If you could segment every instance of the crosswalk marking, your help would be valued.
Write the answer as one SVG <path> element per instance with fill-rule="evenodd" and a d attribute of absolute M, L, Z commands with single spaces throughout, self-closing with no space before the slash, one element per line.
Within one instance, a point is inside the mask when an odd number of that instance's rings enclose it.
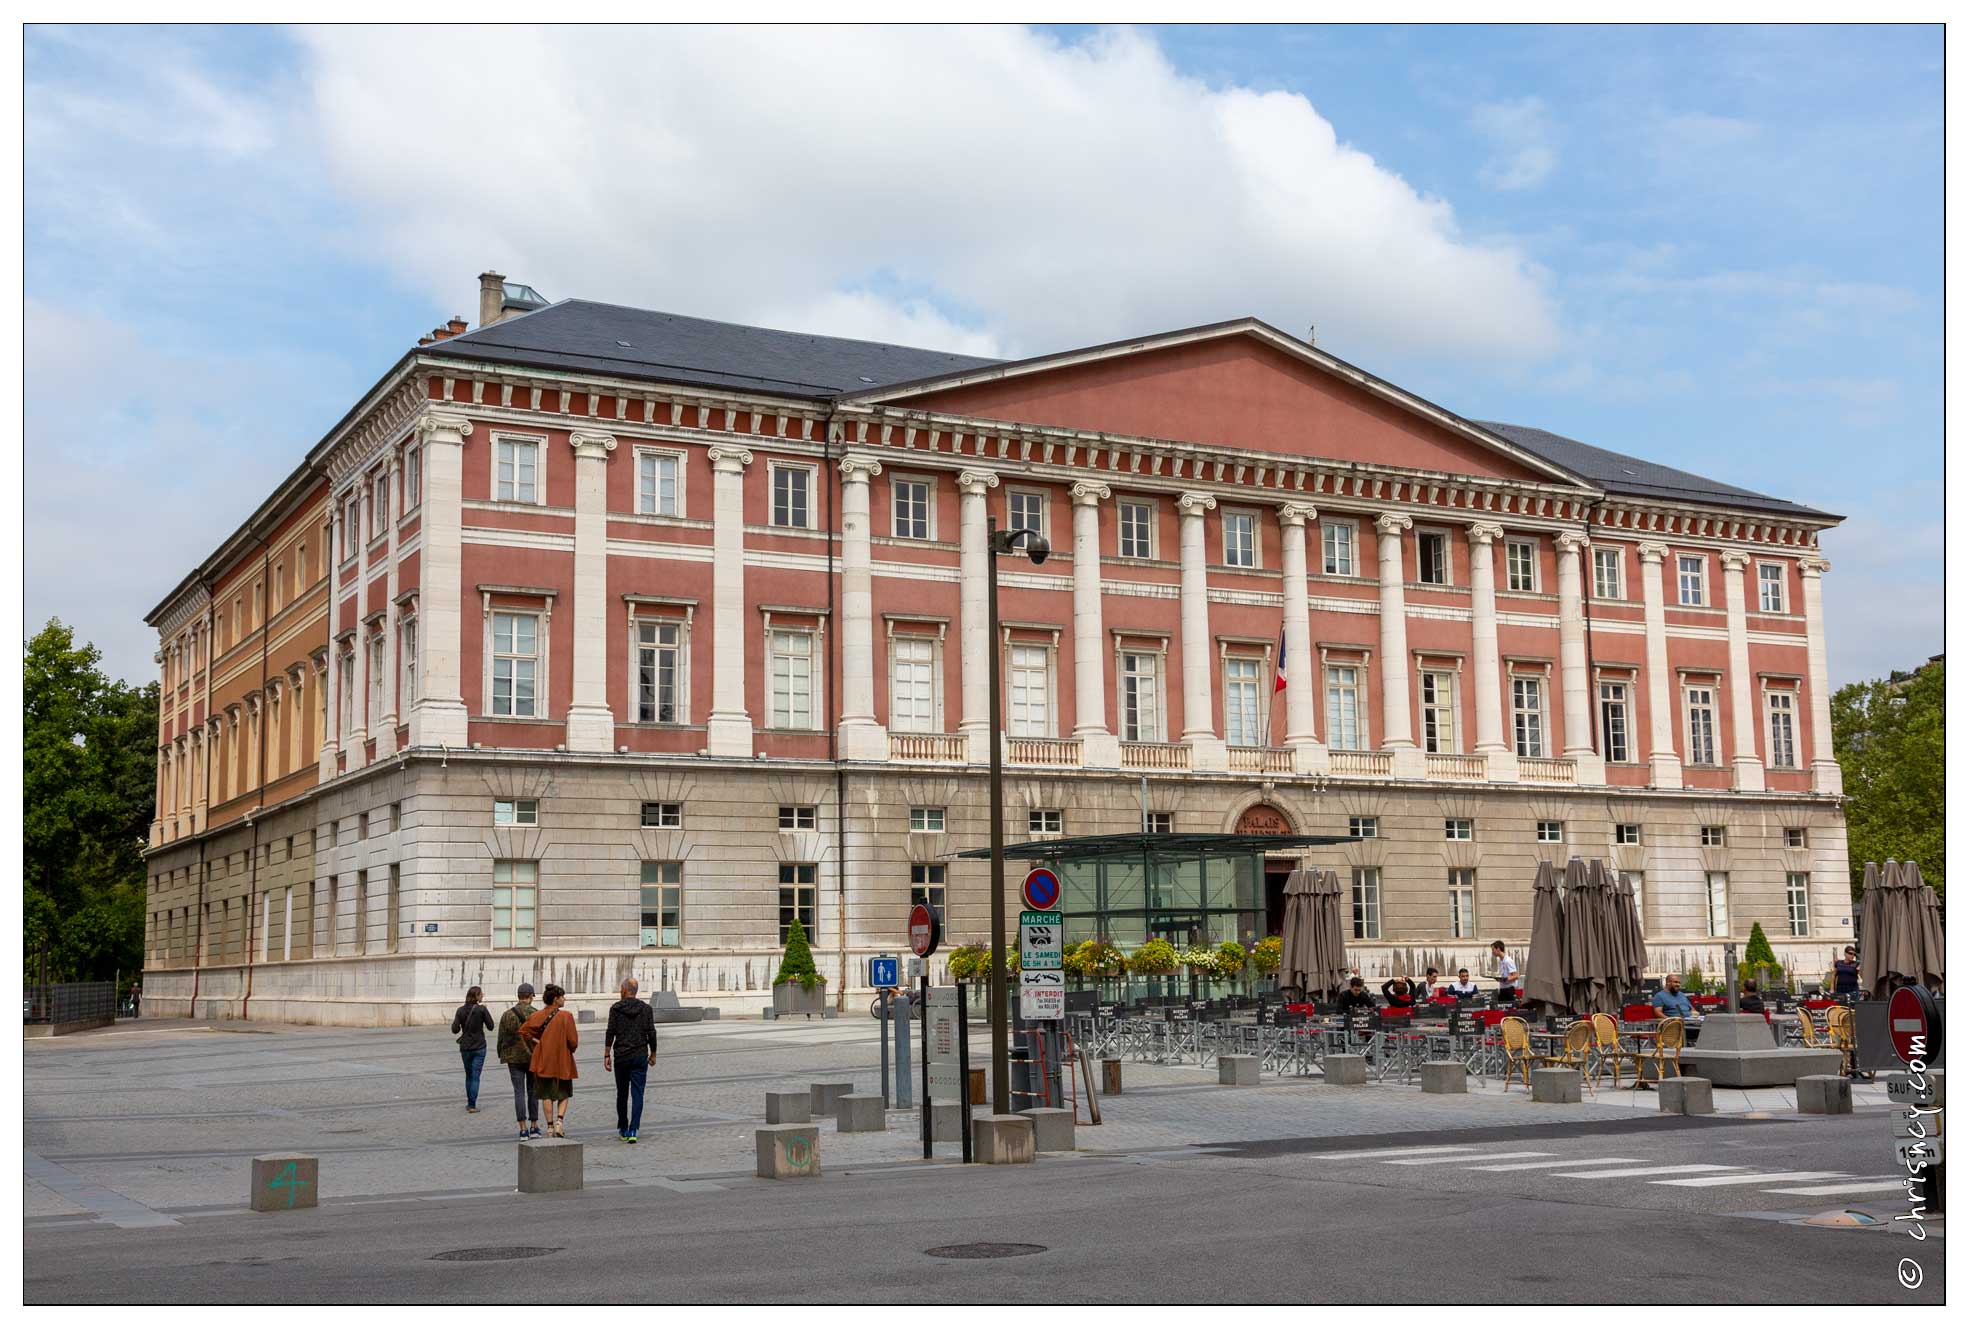
<path fill-rule="evenodd" d="M 1554 1173 L 1550 1175 L 1568 1178 L 1592 1179 L 1666 1175 L 1682 1172 L 1742 1172 L 1746 1169 L 1741 1165 L 1701 1164 L 1684 1164 L 1686 1165 L 1658 1166 L 1595 1171 Z"/>
<path fill-rule="evenodd" d="M 1394 1158 L 1381 1160 L 1391 1165 L 1414 1166 L 1473 1162 L 1512 1159 L 1541 1158 L 1554 1158 L 1548 1151 L 1519 1151 L 1506 1153 L 1470 1155 L 1466 1154 L 1412 1158 Z M 1539 1164 L 1543 1166 L 1557 1164 Z"/>
<path fill-rule="evenodd" d="M 1582 1159 L 1552 1158 L 1542 1162 L 1505 1164 L 1470 1168 L 1469 1170 L 1491 1172 L 1507 1172 L 1560 1167 L 1575 1167 L 1641 1163 L 1647 1160 L 1625 1157 L 1604 1157 Z"/>
<path fill-rule="evenodd" d="M 1386 1157 L 1427 1154 L 1473 1153 L 1475 1146 L 1443 1146 L 1384 1148 L 1319 1154 L 1313 1157 L 1323 1159 L 1345 1159 Z"/>
<path fill-rule="evenodd" d="M 1856 1178 L 1848 1182 L 1826 1185 L 1770 1189 L 1764 1193 L 1774 1194 L 1813 1196 L 1826 1195 L 1858 1195 L 1905 1191 L 1906 1185 L 1904 1178 Z"/>
<path fill-rule="evenodd" d="M 1757 1174 L 1703 1177 L 1653 1181 L 1651 1185 L 1693 1188 L 1759 1184 L 1783 1181 L 1823 1180 L 1851 1175 L 1835 1171 L 1798 1171 Z"/>

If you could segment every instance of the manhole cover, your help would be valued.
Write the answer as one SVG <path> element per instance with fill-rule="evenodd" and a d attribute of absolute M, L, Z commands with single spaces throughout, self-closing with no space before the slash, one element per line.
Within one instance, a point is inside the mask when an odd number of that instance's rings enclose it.
<path fill-rule="evenodd" d="M 473 1262 L 506 1261 L 528 1259 L 556 1253 L 564 1248 L 528 1246 L 457 1249 L 437 1254 L 429 1258 L 438 1261 Z"/>
<path fill-rule="evenodd" d="M 937 1258 L 960 1259 L 994 1259 L 1030 1255 L 1044 1252 L 1047 1248 L 1040 1245 L 1024 1243 L 1000 1243 L 981 1242 L 942 1246 L 928 1249 L 925 1254 Z"/>

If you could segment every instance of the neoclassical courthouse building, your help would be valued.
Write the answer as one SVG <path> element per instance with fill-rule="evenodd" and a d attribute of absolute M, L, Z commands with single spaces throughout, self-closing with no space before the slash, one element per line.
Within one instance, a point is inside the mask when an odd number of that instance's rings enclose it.
<path fill-rule="evenodd" d="M 1718 968 L 1722 944 L 1761 922 L 1780 952 L 1816 971 L 1852 933 L 1845 828 L 1831 740 L 1818 537 L 1838 517 L 1527 427 L 1468 420 L 1261 322 L 1245 319 L 1009 362 L 747 327 L 536 293 L 485 273 L 477 330 L 455 319 L 408 350 L 232 535 L 156 606 L 163 699 L 149 877 L 145 1011 L 356 1024 L 443 1020 L 473 982 L 499 997 L 524 977 L 602 1002 L 623 974 L 742 1011 L 764 998 L 787 924 L 801 918 L 836 992 L 860 989 L 864 956 L 900 947 L 913 899 L 943 908 L 953 941 L 987 932 L 986 865 L 948 856 L 986 842 L 987 652 L 1002 661 L 1008 839 L 1132 831 L 1283 831 L 1360 837 L 1312 854 L 1350 886 L 1357 959 L 1374 974 L 1428 955 L 1477 968 L 1493 935 L 1523 947 L 1536 861 L 1604 856 L 1634 881 L 1656 963 Z M 1050 559 L 1001 558 L 1001 634 L 986 626 L 987 522 L 1043 533 Z M 1277 881 L 1245 925 L 1274 927 Z M 1183 918 L 1150 916 L 1134 932 L 1180 930 Z"/>

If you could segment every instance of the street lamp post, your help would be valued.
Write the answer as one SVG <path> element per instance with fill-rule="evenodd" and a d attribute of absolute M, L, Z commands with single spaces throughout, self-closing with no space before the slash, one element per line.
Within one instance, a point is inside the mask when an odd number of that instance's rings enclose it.
<path fill-rule="evenodd" d="M 1024 543 L 1028 555 L 1035 564 L 1043 564 L 1050 551 L 1047 541 L 1035 532 L 1022 528 L 1001 532 L 994 517 L 987 517 L 987 587 L 988 773 L 991 923 L 988 994 L 991 1010 L 993 1113 L 1009 1114 L 1009 1041 L 1006 978 L 1007 949 L 1004 858 L 1001 673 L 997 557 Z"/>

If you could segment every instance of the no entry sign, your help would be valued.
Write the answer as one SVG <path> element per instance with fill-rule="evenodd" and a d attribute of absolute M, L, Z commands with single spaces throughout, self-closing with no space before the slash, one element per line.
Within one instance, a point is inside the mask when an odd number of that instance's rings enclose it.
<path fill-rule="evenodd" d="M 1061 890 L 1059 880 L 1053 871 L 1044 867 L 1035 867 L 1028 872 L 1022 884 L 1022 896 L 1028 910 L 1049 911 L 1056 908 L 1060 900 Z"/>
<path fill-rule="evenodd" d="M 1925 987 L 1913 985 L 1894 990 L 1889 1000 L 1888 1023 L 1891 1043 L 1897 1057 L 1905 1063 L 1932 1063 L 1940 1046 L 1941 1032 L 1941 1011 Z"/>
<path fill-rule="evenodd" d="M 909 914 L 909 935 L 911 949 L 915 955 L 926 958 L 935 951 L 940 941 L 940 930 L 934 913 L 926 904 L 916 904 Z"/>

